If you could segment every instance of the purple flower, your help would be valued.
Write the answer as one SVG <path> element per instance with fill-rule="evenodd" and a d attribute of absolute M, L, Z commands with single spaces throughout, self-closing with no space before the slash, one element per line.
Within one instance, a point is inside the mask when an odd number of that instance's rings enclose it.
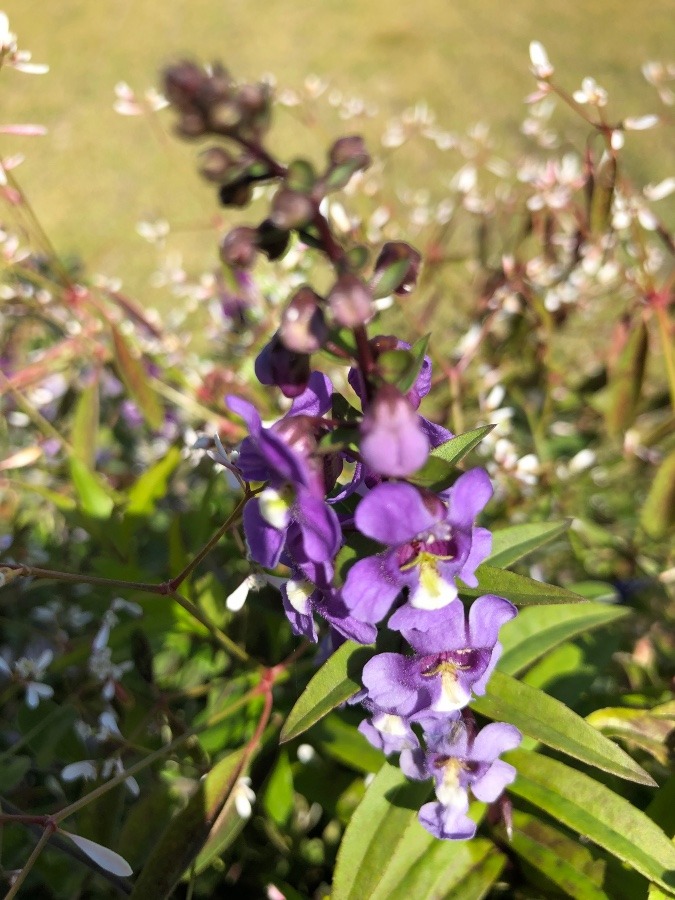
<path fill-rule="evenodd" d="M 401 477 L 414 473 L 423 466 L 429 454 L 429 441 L 421 426 L 420 418 L 407 398 L 392 385 L 384 384 L 378 391 L 365 413 L 361 425 L 360 451 L 363 460 L 372 471 L 385 476 Z"/>
<path fill-rule="evenodd" d="M 484 595 L 473 602 L 467 618 L 462 604 L 456 603 L 434 612 L 426 612 L 404 607 L 395 614 L 399 620 L 396 625 L 415 652 L 411 657 L 392 652 L 376 655 L 365 665 L 362 678 L 368 703 L 385 712 L 407 717 L 429 711 L 435 713 L 447 713 L 461 709 L 470 702 L 472 694 L 484 694 L 488 680 L 501 654 L 498 636 L 501 626 L 516 615 L 516 609 L 508 600 L 492 595 Z"/>
<path fill-rule="evenodd" d="M 321 587 L 303 579 L 297 572 L 295 577 L 287 581 L 281 589 L 284 609 L 294 633 L 303 636 L 314 643 L 318 640 L 314 616 L 315 612 L 327 621 L 331 629 L 343 637 L 364 644 L 374 643 L 376 636 L 376 628 L 352 617 L 335 589 L 331 588 L 325 577 Z"/>
<path fill-rule="evenodd" d="M 474 519 L 490 498 L 492 490 L 487 473 L 481 469 L 474 469 L 460 476 L 451 489 L 438 496 L 405 483 L 380 483 L 362 499 L 356 510 L 355 525 L 362 533 L 389 547 L 385 552 L 358 561 L 349 571 L 343 590 L 344 600 L 355 616 L 369 622 L 378 622 L 384 617 L 403 588 L 409 588 L 409 604 L 418 609 L 440 609 L 457 598 L 455 578 L 459 577 L 470 586 L 476 586 L 475 569 L 491 552 L 491 536 L 488 530 L 474 526 Z"/>
<path fill-rule="evenodd" d="M 519 745 L 522 735 L 513 725 L 492 722 L 475 735 L 461 718 L 453 724 L 449 734 L 443 736 L 437 735 L 428 740 L 429 748 L 425 751 L 420 748 L 402 751 L 400 762 L 401 768 L 410 779 L 423 780 L 434 777 L 436 801 L 425 804 L 420 810 L 419 819 L 424 828 L 438 838 L 454 840 L 472 838 L 477 826 L 466 814 L 469 804 L 468 789 L 478 800 L 489 803 L 495 801 L 516 776 L 516 769 L 498 758 L 500 754 Z"/>
<path fill-rule="evenodd" d="M 243 513 L 244 527 L 252 558 L 261 565 L 272 569 L 278 563 L 287 541 L 298 537 L 303 557 L 320 564 L 332 559 L 340 546 L 341 532 L 337 515 L 325 501 L 325 463 L 314 453 L 316 446 L 313 418 L 323 413 L 330 402 L 330 382 L 321 373 L 313 373 L 309 387 L 296 400 L 288 414 L 270 428 L 264 428 L 259 415 L 251 404 L 239 397 L 228 397 L 229 407 L 245 420 L 249 429 L 249 436 L 242 442 L 238 463 L 244 477 L 250 481 L 265 481 L 269 484 L 259 495 L 248 502 Z"/>

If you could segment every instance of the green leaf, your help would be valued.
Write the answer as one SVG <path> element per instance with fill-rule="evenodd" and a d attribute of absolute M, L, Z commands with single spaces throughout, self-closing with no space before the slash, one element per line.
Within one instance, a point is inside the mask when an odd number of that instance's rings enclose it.
<path fill-rule="evenodd" d="M 597 709 L 586 717 L 586 721 L 608 737 L 617 738 L 639 747 L 659 761 L 664 767 L 668 766 L 670 755 L 668 744 L 668 738 L 675 726 L 675 714 L 668 718 L 654 715 L 647 709 L 639 709 L 623 707 Z"/>
<path fill-rule="evenodd" d="M 569 528 L 569 521 L 560 523 L 533 523 L 514 526 L 493 532 L 492 552 L 487 561 L 490 565 L 500 568 L 507 568 L 530 553 L 560 536 Z"/>
<path fill-rule="evenodd" d="M 400 845 L 401 851 L 391 855 L 380 880 L 367 900 L 434 900 L 438 897 L 445 896 L 444 892 L 460 886 L 463 882 L 494 848 L 493 842 L 482 838 L 476 838 L 470 841 L 440 841 L 424 829 L 415 816 L 407 827 Z M 484 804 L 473 803 L 468 815 L 476 821 L 480 819 L 485 808 Z"/>
<path fill-rule="evenodd" d="M 418 810 L 429 794 L 430 788 L 427 783 L 408 781 L 399 768 L 385 763 L 368 788 L 364 797 L 353 815 L 343 838 L 338 854 L 331 896 L 332 900 L 363 900 L 372 896 L 392 858 L 409 853 L 404 839 L 407 831 L 416 818 Z"/>
<path fill-rule="evenodd" d="M 425 356 L 429 341 L 430 335 L 428 334 L 416 341 L 408 351 L 389 351 L 394 353 L 405 352 L 407 359 L 407 365 L 394 382 L 396 386 L 402 393 L 406 393 L 412 388 L 416 381 L 423 365 Z M 382 359 L 382 356 L 388 355 L 383 353 L 378 360 L 378 367 Z"/>
<path fill-rule="evenodd" d="M 345 187 L 356 172 L 364 166 L 359 159 L 354 159 L 334 167 L 328 172 L 323 181 L 326 192 L 340 190 Z"/>
<path fill-rule="evenodd" d="M 611 435 L 617 436 L 623 433 L 634 421 L 643 383 L 648 350 L 648 329 L 642 316 L 637 323 L 633 323 L 624 347 L 610 373 L 608 389 L 608 403 L 605 413 L 607 428 Z"/>
<path fill-rule="evenodd" d="M 504 649 L 497 667 L 503 672 L 515 676 L 559 645 L 577 635 L 614 622 L 631 614 L 628 608 L 588 602 L 565 605 L 528 607 L 522 610 L 519 615 L 504 625 L 500 632 L 500 641 Z"/>
<path fill-rule="evenodd" d="M 357 771 L 368 773 L 378 771 L 386 759 L 382 752 L 373 747 L 362 734 L 358 731 L 357 724 L 345 722 L 337 713 L 331 713 L 313 727 L 311 735 L 312 742 L 326 755 Z"/>
<path fill-rule="evenodd" d="M 120 377 L 132 398 L 136 403 L 149 426 L 153 429 L 160 429 L 163 419 L 163 410 L 158 396 L 150 384 L 150 377 L 141 362 L 132 352 L 125 338 L 116 326 L 111 325 L 114 349 L 114 361 Z"/>
<path fill-rule="evenodd" d="M 432 450 L 425 464 L 419 471 L 408 477 L 409 481 L 437 492 L 448 488 L 453 482 L 459 473 L 456 467 L 457 463 L 477 445 L 495 426 L 487 425 L 472 430 L 452 438 Z"/>
<path fill-rule="evenodd" d="M 289 164 L 286 176 L 286 185 L 289 189 L 305 194 L 310 193 L 316 181 L 316 173 L 311 163 L 303 159 L 295 159 Z"/>
<path fill-rule="evenodd" d="M 395 261 L 378 273 L 378 277 L 371 283 L 372 294 L 374 299 L 381 299 L 390 295 L 397 289 L 405 277 L 410 267 L 411 263 L 410 259 L 406 258 L 402 258 Z"/>
<path fill-rule="evenodd" d="M 506 856 L 494 848 L 480 860 L 461 882 L 443 895 L 444 900 L 481 900 L 489 894 L 491 888 L 499 878 L 506 863 Z"/>
<path fill-rule="evenodd" d="M 562 763 L 539 754 L 523 750 L 515 750 L 505 755 L 504 759 L 516 767 L 519 776 L 507 790 L 543 810 L 569 828 L 597 844 L 660 886 L 672 890 L 675 886 L 675 847 L 660 828 L 625 799 L 590 777 Z"/>
<path fill-rule="evenodd" d="M 471 588 L 460 585 L 460 594 L 472 598 L 488 593 L 496 594 L 509 600 L 517 606 L 581 603 L 587 602 L 583 598 L 564 588 L 540 582 L 525 576 L 497 568 L 487 564 L 482 564 L 475 572 L 478 582 L 478 588 Z"/>
<path fill-rule="evenodd" d="M 512 819 L 512 835 L 509 841 L 510 849 L 564 892 L 565 896 L 582 898 L 586 900 L 613 900 L 602 889 L 604 874 L 603 860 L 596 859 L 587 847 L 534 816 L 514 809 Z"/>
<path fill-rule="evenodd" d="M 18 755 L 4 761 L 0 769 L 0 790 L 4 793 L 8 793 L 16 787 L 33 764 L 31 757 L 23 755 Z"/>
<path fill-rule="evenodd" d="M 471 704 L 473 709 L 494 720 L 509 722 L 521 730 L 523 734 L 589 765 L 631 781 L 652 786 L 656 783 L 627 753 L 594 728 L 584 719 L 559 701 L 540 690 L 523 683 L 500 671 L 495 671 L 489 681 L 486 695 L 475 699 Z"/>
<path fill-rule="evenodd" d="M 278 825 L 282 826 L 286 824 L 293 812 L 294 806 L 294 791 L 293 776 L 288 754 L 285 750 L 281 750 L 267 783 L 263 798 L 264 806 L 271 817 Z"/>
<path fill-rule="evenodd" d="M 243 758 L 243 749 L 226 756 L 217 763 L 200 783 L 184 809 L 171 820 L 150 854 L 135 884 L 131 896 L 132 900 L 145 900 L 150 897 L 154 900 L 165 900 L 170 896 L 184 873 L 199 853 L 220 817 L 226 818 L 232 804 L 227 802 L 240 775 Z"/>
<path fill-rule="evenodd" d="M 87 466 L 82 460 L 75 456 L 71 456 L 69 462 L 72 481 L 79 500 L 79 505 L 85 513 L 93 518 L 102 519 L 108 519 L 114 507 L 114 502 L 109 492 L 105 490 L 96 474 L 91 470 Z"/>
<path fill-rule="evenodd" d="M 640 514 L 640 523 L 647 534 L 654 539 L 665 537 L 668 532 L 675 524 L 675 450 L 663 460 L 653 479 L 652 484 Z"/>
<path fill-rule="evenodd" d="M 99 386 L 97 378 L 81 391 L 76 403 L 71 433 L 71 443 L 74 453 L 88 468 L 93 469 L 96 456 L 97 437 L 99 422 Z"/>
<path fill-rule="evenodd" d="M 300 735 L 340 704 L 344 702 L 361 689 L 360 675 L 365 664 L 374 652 L 374 648 L 362 646 L 348 640 L 330 657 L 313 677 L 292 709 L 281 731 L 280 742 L 284 743 Z"/>
<path fill-rule="evenodd" d="M 128 505 L 125 512 L 129 515 L 148 516 L 154 509 L 155 503 L 165 495 L 168 481 L 181 460 L 181 450 L 177 447 L 171 447 L 164 456 L 148 470 L 142 474 L 128 491 Z"/>

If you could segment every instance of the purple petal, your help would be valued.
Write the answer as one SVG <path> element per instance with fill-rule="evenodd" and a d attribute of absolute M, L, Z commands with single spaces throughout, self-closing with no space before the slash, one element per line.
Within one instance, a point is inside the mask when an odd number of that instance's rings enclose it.
<path fill-rule="evenodd" d="M 408 400 L 392 385 L 384 384 L 378 391 L 374 399 L 367 408 L 361 424 L 361 435 L 360 450 L 363 461 L 373 472 L 392 477 L 403 477 L 417 471 L 426 461 L 429 451 L 429 442 L 420 425 L 419 417 Z"/>
<path fill-rule="evenodd" d="M 516 616 L 518 609 L 506 599 L 488 593 L 476 599 L 471 606 L 469 613 L 469 625 L 468 629 L 471 646 L 491 647 L 495 645 L 498 639 L 499 631 L 503 624 Z"/>
<path fill-rule="evenodd" d="M 418 746 L 418 740 L 407 722 L 400 717 L 380 713 L 369 720 L 365 720 L 360 724 L 358 729 L 372 745 L 387 755 L 411 749 Z"/>
<path fill-rule="evenodd" d="M 522 739 L 522 734 L 515 726 L 505 723 L 490 723 L 479 732 L 474 739 L 470 755 L 472 759 L 479 761 L 492 762 L 503 753 L 518 747 Z"/>
<path fill-rule="evenodd" d="M 335 511 L 322 500 L 312 494 L 307 490 L 300 487 L 293 509 L 293 518 L 302 531 L 302 540 L 303 548 L 308 558 L 314 562 L 323 563 L 333 559 L 340 545 L 341 537 L 340 525 Z"/>
<path fill-rule="evenodd" d="M 309 474 L 303 460 L 289 447 L 282 438 L 269 429 L 262 429 L 258 437 L 258 450 L 267 463 L 270 471 L 269 477 L 280 479 L 296 486 L 309 484 Z"/>
<path fill-rule="evenodd" d="M 430 802 L 421 807 L 418 818 L 423 827 L 437 838 L 449 840 L 464 840 L 472 838 L 475 834 L 477 825 L 461 811 L 447 808 L 438 802 Z"/>
<path fill-rule="evenodd" d="M 262 422 L 260 416 L 254 406 L 249 402 L 242 398 L 235 395 L 227 395 L 226 400 L 227 404 L 231 410 L 245 421 L 249 432 L 252 436 L 257 437 L 262 429 Z"/>
<path fill-rule="evenodd" d="M 399 762 L 399 766 L 407 778 L 414 780 L 425 780 L 431 777 L 433 773 L 430 768 L 429 761 L 429 756 L 422 748 L 417 748 L 404 750 L 401 755 Z"/>
<path fill-rule="evenodd" d="M 345 583 L 342 589 L 342 596 L 347 607 L 355 617 L 365 622 L 378 623 L 387 613 L 405 583 L 396 577 L 396 571 L 392 569 L 386 554 L 361 559 L 350 569 Z"/>
<path fill-rule="evenodd" d="M 506 786 L 515 780 L 517 773 L 516 769 L 511 765 L 501 760 L 496 760 L 490 767 L 485 775 L 475 781 L 471 786 L 471 791 L 478 800 L 489 803 L 495 801 L 502 793 Z"/>
<path fill-rule="evenodd" d="M 440 609 L 428 611 L 416 609 L 407 605 L 396 611 L 389 621 L 389 627 L 401 631 L 407 642 L 421 655 L 428 655 L 450 650 L 462 649 L 468 646 L 465 612 L 463 604 L 459 601 L 455 601 Z"/>
<path fill-rule="evenodd" d="M 336 591 L 329 591 L 317 592 L 317 598 L 314 604 L 316 610 L 330 625 L 334 629 L 346 638 L 361 644 L 370 644 L 375 642 L 377 635 L 377 628 L 373 625 L 359 620 L 350 614 L 341 597 Z"/>
<path fill-rule="evenodd" d="M 276 529 L 263 519 L 260 513 L 258 500 L 254 498 L 249 501 L 244 509 L 243 520 L 246 538 L 253 560 L 266 568 L 273 568 L 278 564 L 284 544 L 286 529 Z"/>
<path fill-rule="evenodd" d="M 430 446 L 433 449 L 448 441 L 454 437 L 453 433 L 444 427 L 429 420 L 420 415 L 420 424 L 422 429 L 426 435 Z"/>
<path fill-rule="evenodd" d="M 491 498 L 493 491 L 489 477 L 486 471 L 480 468 L 474 468 L 460 476 L 449 492 L 450 498 L 448 521 L 454 526 L 467 529 L 471 528 L 476 517 Z"/>
<path fill-rule="evenodd" d="M 292 416 L 296 415 L 319 416 L 323 415 L 331 408 L 332 398 L 332 384 L 329 377 L 320 372 L 312 372 L 307 387 L 302 394 L 295 398 L 287 415 Z"/>
<path fill-rule="evenodd" d="M 476 587 L 478 582 L 475 576 L 475 569 L 490 555 L 492 546 L 492 536 L 490 531 L 483 528 L 476 527 L 472 529 L 470 550 L 468 555 L 457 574 L 465 584 L 471 587 Z"/>
<path fill-rule="evenodd" d="M 426 504 L 420 491 L 411 485 L 403 483 L 382 483 L 371 490 L 360 502 L 355 515 L 356 526 L 362 533 L 388 546 L 397 546 L 411 540 L 427 531 L 440 520 L 442 509 L 441 504 Z"/>
<path fill-rule="evenodd" d="M 394 653 L 383 653 L 374 657 L 366 663 L 362 676 L 362 682 L 367 689 L 369 700 L 383 711 L 402 716 L 409 716 L 421 709 L 431 706 L 439 689 L 439 685 L 434 683 L 439 679 L 423 679 L 419 674 L 419 666 L 417 660 Z"/>
<path fill-rule="evenodd" d="M 296 609 L 289 601 L 285 584 L 281 590 L 283 607 L 286 615 L 291 625 L 294 634 L 304 637 L 313 643 L 317 643 L 317 633 L 316 626 L 311 611 L 305 614 Z"/>

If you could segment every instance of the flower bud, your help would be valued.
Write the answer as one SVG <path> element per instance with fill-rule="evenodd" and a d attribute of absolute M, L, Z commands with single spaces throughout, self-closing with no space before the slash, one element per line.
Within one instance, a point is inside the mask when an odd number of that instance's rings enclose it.
<path fill-rule="evenodd" d="M 410 293 L 415 288 L 421 263 L 421 256 L 418 251 L 403 241 L 386 242 L 376 261 L 373 280 L 377 284 L 392 266 L 403 261 L 408 261 L 408 268 L 402 267 L 401 278 L 390 287 L 390 292 L 402 295 Z"/>
<path fill-rule="evenodd" d="M 286 188 L 281 188 L 273 198 L 270 218 L 273 225 L 280 229 L 289 230 L 303 226 L 312 219 L 315 213 L 314 205 L 308 196 Z"/>
<path fill-rule="evenodd" d="M 384 384 L 378 390 L 373 400 L 367 409 L 361 424 L 361 436 L 360 451 L 364 462 L 373 472 L 390 477 L 404 477 L 417 471 L 426 461 L 429 451 L 429 442 L 421 427 L 419 418 L 412 405 L 402 393 L 392 385 Z"/>
<path fill-rule="evenodd" d="M 288 232 L 277 228 L 270 219 L 265 219 L 258 227 L 258 246 L 261 252 L 265 253 L 268 259 L 272 261 L 281 257 L 285 252 L 289 242 L 289 236 Z"/>
<path fill-rule="evenodd" d="M 164 69 L 164 92 L 171 104 L 181 111 L 187 111 L 192 110 L 199 105 L 199 99 L 209 78 L 208 74 L 196 64 L 188 61 L 183 61 Z"/>
<path fill-rule="evenodd" d="M 296 353 L 287 349 L 280 340 L 279 335 L 275 334 L 267 345 L 262 349 L 255 362 L 255 371 L 257 379 L 264 385 L 277 385 L 286 397 L 293 398 L 299 396 L 305 389 L 308 383 L 310 375 L 310 355 Z"/>
<path fill-rule="evenodd" d="M 341 166 L 346 164 L 350 164 L 354 172 L 360 170 L 365 169 L 371 164 L 371 159 L 366 149 L 364 139 L 358 135 L 342 137 L 333 143 L 329 151 L 329 160 L 332 166 Z"/>
<path fill-rule="evenodd" d="M 328 297 L 328 304 L 334 319 L 340 326 L 351 328 L 366 324 L 370 319 L 372 315 L 371 293 L 362 280 L 352 273 L 345 273 L 338 278 Z"/>
<path fill-rule="evenodd" d="M 200 174 L 206 179 L 210 181 L 219 182 L 224 181 L 232 168 L 234 161 L 231 155 L 223 148 L 217 146 L 213 146 L 206 149 L 200 156 Z"/>
<path fill-rule="evenodd" d="M 236 130 L 242 119 L 242 112 L 235 100 L 222 100 L 212 105 L 209 110 L 209 124 L 211 129 L 215 132 L 228 134 Z"/>
<path fill-rule="evenodd" d="M 279 333 L 280 338 L 286 348 L 297 353 L 312 353 L 320 349 L 327 337 L 327 329 L 322 309 L 320 308 L 321 299 L 309 286 L 302 286 L 292 298 L 282 317 Z"/>
<path fill-rule="evenodd" d="M 251 227 L 240 226 L 231 230 L 222 240 L 220 246 L 220 258 L 225 264 L 235 267 L 245 269 L 252 267 L 255 261 L 257 250 L 257 230 Z"/>
<path fill-rule="evenodd" d="M 234 182 L 221 186 L 219 193 L 220 203 L 224 206 L 242 207 L 247 205 L 251 201 L 253 190 L 249 177 L 244 176 Z"/>
<path fill-rule="evenodd" d="M 180 136 L 188 139 L 201 137 L 207 133 L 207 125 L 204 117 L 199 111 L 190 111 L 182 114 L 176 126 L 176 131 Z"/>

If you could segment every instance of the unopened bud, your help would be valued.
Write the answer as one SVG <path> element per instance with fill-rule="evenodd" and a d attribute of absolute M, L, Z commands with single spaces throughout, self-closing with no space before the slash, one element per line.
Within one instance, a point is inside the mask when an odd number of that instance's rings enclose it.
<path fill-rule="evenodd" d="M 269 88 L 263 84 L 245 84 L 240 89 L 237 98 L 238 103 L 243 112 L 247 115 L 253 115 L 265 109 L 269 99 Z"/>
<path fill-rule="evenodd" d="M 310 287 L 304 286 L 296 292 L 282 316 L 279 334 L 281 340 L 287 349 L 299 353 L 314 353 L 322 347 L 327 337 L 327 329 L 323 312 L 320 305 L 321 299 Z"/>
<path fill-rule="evenodd" d="M 270 341 L 259 354 L 255 362 L 255 372 L 258 379 L 263 385 L 277 385 L 286 397 L 293 398 L 299 396 L 305 389 L 308 383 L 310 375 L 310 355 L 297 353 L 287 349 L 280 340 L 279 335 L 275 334 Z"/>
<path fill-rule="evenodd" d="M 354 274 L 347 273 L 340 276 L 334 285 L 328 297 L 328 304 L 334 319 L 340 326 L 351 328 L 366 324 L 373 314 L 371 293 L 365 283 Z"/>
<path fill-rule="evenodd" d="M 209 181 L 220 182 L 226 178 L 232 167 L 234 161 L 230 154 L 224 149 L 220 147 L 214 146 L 206 149 L 200 156 L 200 174 Z"/>
<path fill-rule="evenodd" d="M 419 252 L 408 244 L 401 241 L 384 243 L 375 265 L 374 282 L 379 283 L 391 267 L 400 264 L 401 279 L 395 279 L 389 287 L 389 292 L 403 295 L 411 292 L 416 284 L 421 263 L 421 256 Z M 408 264 L 407 268 L 402 264 L 405 260 Z"/>
<path fill-rule="evenodd" d="M 247 205 L 251 201 L 253 190 L 250 181 L 246 176 L 234 182 L 222 186 L 219 191 L 219 195 L 220 203 L 224 206 L 242 207 Z"/>
<path fill-rule="evenodd" d="M 261 252 L 265 253 L 270 261 L 275 260 L 282 256 L 285 252 L 289 242 L 289 235 L 287 231 L 277 228 L 270 219 L 266 219 L 258 226 L 258 246 Z"/>
<path fill-rule="evenodd" d="M 208 74 L 196 64 L 188 61 L 183 61 L 167 68 L 164 73 L 164 93 L 172 105 L 183 111 L 193 109 L 208 79 Z"/>
<path fill-rule="evenodd" d="M 246 269 L 251 267 L 255 261 L 257 250 L 257 230 L 247 226 L 239 226 L 230 231 L 223 239 L 220 245 L 220 257 L 223 262 L 234 267 Z"/>
<path fill-rule="evenodd" d="M 307 224 L 313 217 L 315 213 L 314 205 L 308 196 L 282 187 L 273 198 L 270 219 L 276 227 L 285 230 L 291 230 Z"/>
<path fill-rule="evenodd" d="M 367 151 L 364 140 L 360 135 L 349 136 L 338 139 L 331 147 L 329 151 L 329 161 L 334 166 L 339 166 L 349 163 L 353 165 L 353 172 L 361 169 L 365 169 L 370 165 L 371 161 L 370 155 Z"/>
<path fill-rule="evenodd" d="M 197 111 L 187 112 L 182 114 L 176 126 L 176 130 L 179 135 L 186 138 L 196 138 L 201 137 L 207 133 L 207 126 L 203 115 Z"/>
<path fill-rule="evenodd" d="M 361 438 L 360 449 L 363 460 L 370 470 L 382 475 L 392 477 L 404 477 L 417 471 L 426 462 L 429 451 L 429 441 L 421 427 L 420 420 L 411 403 L 397 388 L 390 384 L 384 384 L 379 388 L 375 397 L 367 409 L 361 424 Z"/>

